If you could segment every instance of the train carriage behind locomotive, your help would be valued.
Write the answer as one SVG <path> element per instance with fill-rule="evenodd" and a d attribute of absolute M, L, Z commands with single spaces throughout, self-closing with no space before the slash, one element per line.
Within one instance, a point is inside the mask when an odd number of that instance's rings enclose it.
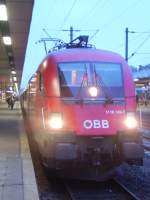
<path fill-rule="evenodd" d="M 138 126 L 136 116 L 136 111 L 135 90 L 130 69 L 122 57 L 115 53 L 107 51 L 90 48 L 81 45 L 81 48 L 67 48 L 48 54 L 41 63 L 36 73 L 31 79 L 27 90 L 22 96 L 24 109 L 33 131 L 33 137 L 36 142 L 44 164 L 49 168 L 61 172 L 67 171 L 69 175 L 73 169 L 73 176 L 85 177 L 103 180 L 109 177 L 110 172 L 111 172 L 124 161 L 133 164 L 141 165 L 143 161 L 143 150 L 140 133 L 138 131 Z"/>

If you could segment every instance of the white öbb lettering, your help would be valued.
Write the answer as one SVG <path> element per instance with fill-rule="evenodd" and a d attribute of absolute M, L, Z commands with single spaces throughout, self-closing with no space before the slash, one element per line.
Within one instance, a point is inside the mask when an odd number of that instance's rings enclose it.
<path fill-rule="evenodd" d="M 85 120 L 83 123 L 84 128 L 88 129 L 95 128 L 95 129 L 100 128 L 109 128 L 109 121 L 107 120 Z"/>

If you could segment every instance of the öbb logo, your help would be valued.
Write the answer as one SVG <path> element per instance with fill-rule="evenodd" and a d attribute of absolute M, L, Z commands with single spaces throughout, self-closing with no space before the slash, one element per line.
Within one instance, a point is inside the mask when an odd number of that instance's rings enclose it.
<path fill-rule="evenodd" d="M 109 128 L 109 121 L 107 120 L 85 120 L 83 123 L 84 128 L 88 129 L 95 128 L 95 129 L 100 128 Z"/>

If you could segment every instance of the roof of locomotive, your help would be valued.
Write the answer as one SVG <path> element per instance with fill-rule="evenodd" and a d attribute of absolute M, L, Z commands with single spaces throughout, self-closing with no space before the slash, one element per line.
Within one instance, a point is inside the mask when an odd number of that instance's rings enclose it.
<path fill-rule="evenodd" d="M 57 62 L 74 61 L 102 61 L 107 62 L 105 61 L 112 62 L 118 62 L 120 63 L 125 62 L 124 58 L 118 54 L 113 52 L 99 49 L 89 48 L 68 48 L 70 49 L 66 49 L 60 50 L 56 52 L 49 53 L 47 56 L 48 58 L 52 58 Z"/>

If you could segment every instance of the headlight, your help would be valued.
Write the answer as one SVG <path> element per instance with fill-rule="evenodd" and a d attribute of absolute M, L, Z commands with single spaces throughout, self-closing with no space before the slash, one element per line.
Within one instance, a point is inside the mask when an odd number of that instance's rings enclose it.
<path fill-rule="evenodd" d="M 129 112 L 128 112 L 126 116 L 126 118 L 125 123 L 128 128 L 133 129 L 131 128 L 136 128 L 137 126 L 137 121 L 135 117 L 135 113 Z"/>
<path fill-rule="evenodd" d="M 93 86 L 89 88 L 89 93 L 91 97 L 96 97 L 98 95 L 98 91 L 97 87 Z"/>
<path fill-rule="evenodd" d="M 50 114 L 49 123 L 50 127 L 54 129 L 61 129 L 63 126 L 62 114 L 60 113 L 52 113 Z"/>

